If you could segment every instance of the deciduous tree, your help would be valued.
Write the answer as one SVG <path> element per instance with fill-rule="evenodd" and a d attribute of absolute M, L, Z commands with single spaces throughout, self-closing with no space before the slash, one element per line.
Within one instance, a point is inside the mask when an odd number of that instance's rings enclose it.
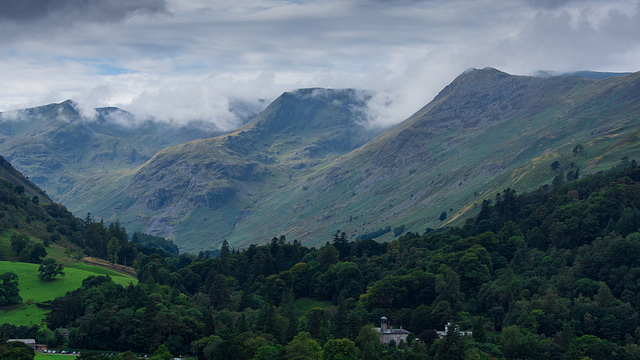
<path fill-rule="evenodd" d="M 320 345 L 312 338 L 308 332 L 301 332 L 285 347 L 286 359 L 293 360 L 319 360 L 321 356 L 322 352 Z"/>
<path fill-rule="evenodd" d="M 344 338 L 342 339 L 335 339 L 327 341 L 323 348 L 323 353 L 322 360 L 356 360 L 360 359 L 360 352 L 353 341 Z"/>
<path fill-rule="evenodd" d="M 43 281 L 48 281 L 52 280 L 55 276 L 59 275 L 64 276 L 65 274 L 63 266 L 54 259 L 52 258 L 45 258 L 40 266 L 38 270 L 38 274 L 39 278 Z"/>

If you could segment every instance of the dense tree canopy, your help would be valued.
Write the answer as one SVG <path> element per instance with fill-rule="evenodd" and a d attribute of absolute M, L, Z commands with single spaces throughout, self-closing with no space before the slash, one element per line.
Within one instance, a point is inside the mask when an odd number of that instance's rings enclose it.
<path fill-rule="evenodd" d="M 179 255 L 141 246 L 139 240 L 129 242 L 126 232 L 118 224 L 108 225 L 89 219 L 81 224 L 85 231 L 80 240 L 89 252 L 136 266 L 140 282 L 123 288 L 104 276 L 87 278 L 81 288 L 53 301 L 46 321 L 49 329 L 70 328 L 68 345 L 99 350 L 192 354 L 201 359 L 550 359 L 640 359 L 640 170 L 634 164 L 522 195 L 508 188 L 480 204 L 478 215 L 461 226 L 440 229 L 422 234 L 407 232 L 385 244 L 366 239 L 351 241 L 340 231 L 327 235 L 327 245 L 311 249 L 282 236 L 240 251 L 224 246 L 215 258 L 209 253 Z M 413 332 L 407 340 L 383 347 L 377 328 L 385 315 L 393 326 Z M 464 335 L 453 332 L 441 339 L 436 332 L 451 322 L 474 335 Z M 16 248 L 24 246 L 18 238 Z"/>
<path fill-rule="evenodd" d="M 0 358 L 7 360 L 33 360 L 35 356 L 34 350 L 29 346 L 23 343 L 18 341 L 8 342 L 0 345 Z"/>

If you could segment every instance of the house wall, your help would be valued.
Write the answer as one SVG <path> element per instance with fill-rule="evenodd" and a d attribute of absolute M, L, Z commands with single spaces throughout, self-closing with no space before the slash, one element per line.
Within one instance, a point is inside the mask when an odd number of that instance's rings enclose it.
<path fill-rule="evenodd" d="M 404 341 L 406 344 L 406 340 L 407 334 L 383 334 L 382 337 L 382 341 L 385 345 L 389 344 L 391 340 L 395 340 L 396 345 L 400 344 L 401 341 Z"/>

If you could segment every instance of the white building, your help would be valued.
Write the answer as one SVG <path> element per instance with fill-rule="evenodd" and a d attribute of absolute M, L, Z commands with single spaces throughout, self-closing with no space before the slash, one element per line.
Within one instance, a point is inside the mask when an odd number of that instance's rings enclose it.
<path fill-rule="evenodd" d="M 466 336 L 471 336 L 473 335 L 472 331 L 460 331 L 458 325 L 455 325 L 455 329 L 452 328 L 453 324 L 450 322 L 445 325 L 445 330 L 443 331 L 436 331 L 437 334 L 440 339 L 442 339 L 450 332 L 448 331 L 455 330 L 459 335 Z"/>

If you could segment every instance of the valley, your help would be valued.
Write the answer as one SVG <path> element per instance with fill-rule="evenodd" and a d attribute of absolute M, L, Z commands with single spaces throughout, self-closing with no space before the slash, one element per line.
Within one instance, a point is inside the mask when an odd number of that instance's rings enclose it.
<path fill-rule="evenodd" d="M 32 145 L 7 130 L 0 148 L 25 173 L 76 214 L 90 213 L 109 221 L 118 221 L 131 230 L 172 238 L 183 251 L 193 252 L 219 247 L 225 238 L 232 246 L 242 248 L 282 235 L 312 245 L 326 242 L 326 235 L 339 230 L 353 238 L 387 226 L 417 232 L 450 224 L 458 224 L 476 212 L 481 201 L 506 187 L 525 192 L 550 183 L 557 175 L 565 179 L 567 172 L 594 173 L 637 155 L 638 106 L 634 101 L 638 87 L 638 73 L 595 80 L 574 76 L 537 77 L 515 76 L 490 68 L 472 70 L 460 75 L 426 106 L 392 129 L 374 128 L 367 125 L 367 92 L 350 90 L 305 89 L 283 94 L 247 124 L 225 134 L 212 137 L 192 129 L 170 139 L 183 142 L 167 147 L 168 129 L 157 130 L 154 136 L 138 138 L 142 130 L 130 131 L 128 137 L 113 130 L 107 136 L 112 146 L 95 135 L 64 139 L 62 134 L 81 134 L 78 129 L 96 129 L 101 122 L 75 123 L 70 129 L 50 121 L 51 132 L 39 136 L 40 145 Z M 27 113 L 29 129 L 42 128 L 41 122 L 51 113 L 64 114 L 74 109 L 67 103 Z M 45 147 L 46 141 L 63 141 L 70 149 Z M 83 138 L 91 139 L 93 151 L 86 152 Z M 185 143 L 186 136 L 204 137 Z M 378 240 L 391 240 L 389 231 Z M 20 124 L 3 121 L 3 126 Z M 578 144 L 583 151 L 572 152 Z M 28 149 L 38 149 L 38 156 Z M 72 154 L 86 154 L 78 159 Z"/>
<path fill-rule="evenodd" d="M 127 164 L 112 160 L 120 181 L 96 184 L 93 195 L 108 192 L 82 220 L 38 187 L 39 178 L 27 179 L 5 159 L 0 160 L 0 265 L 2 272 L 2 333 L 11 338 L 33 338 L 52 347 L 83 350 L 82 359 L 104 359 L 85 350 L 107 351 L 122 359 L 135 357 L 133 351 L 159 360 L 181 354 L 208 359 L 290 359 L 306 354 L 315 360 L 336 353 L 352 359 L 605 359 L 634 359 L 638 357 L 640 250 L 640 170 L 638 166 L 640 73 L 596 80 L 577 77 L 520 77 L 489 68 L 465 72 L 409 119 L 389 129 L 365 127 L 367 93 L 354 90 L 303 89 L 284 94 L 248 123 L 227 133 L 163 147 L 143 161 Z M 46 280 L 38 263 L 62 264 L 67 275 Z M 388 342 L 378 325 L 389 321 L 405 338 Z M 67 160 L 53 178 L 73 165 L 61 147 L 52 156 Z M 88 187 L 91 165 L 77 174 Z M 16 348 L 2 344 L 0 354 L 7 354 Z"/>

